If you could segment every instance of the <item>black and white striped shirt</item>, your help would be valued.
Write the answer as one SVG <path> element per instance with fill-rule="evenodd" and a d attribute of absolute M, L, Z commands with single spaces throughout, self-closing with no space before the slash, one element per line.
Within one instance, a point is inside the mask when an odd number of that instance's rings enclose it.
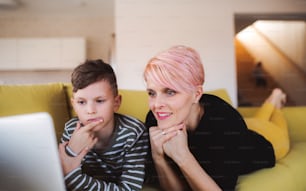
<path fill-rule="evenodd" d="M 114 135 L 110 141 L 110 145 L 103 151 L 91 149 L 84 158 L 81 166 L 75 169 L 65 176 L 65 182 L 68 190 L 127 190 L 141 190 L 143 184 L 145 173 L 145 161 L 148 151 L 148 132 L 142 122 L 134 118 L 116 113 L 114 116 L 115 122 L 115 130 Z M 65 127 L 61 142 L 69 141 L 78 121 L 78 118 L 73 118 L 65 124 Z"/>

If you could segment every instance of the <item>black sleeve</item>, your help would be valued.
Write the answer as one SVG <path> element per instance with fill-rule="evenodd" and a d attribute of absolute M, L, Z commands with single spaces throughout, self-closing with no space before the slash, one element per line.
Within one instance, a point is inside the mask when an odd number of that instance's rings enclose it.
<path fill-rule="evenodd" d="M 198 144 L 206 142 L 206 146 L 201 149 L 200 153 L 197 153 L 198 157 L 203 159 L 210 157 L 206 163 L 202 162 L 202 166 L 223 190 L 233 189 L 235 187 L 237 179 L 239 175 L 247 173 L 264 168 L 274 167 L 275 162 L 274 152 L 271 143 L 262 136 L 248 129 L 244 120 L 240 113 L 234 108 L 219 98 L 212 96 L 205 96 L 204 109 L 205 107 L 205 115 L 201 122 L 202 122 L 201 126 L 205 128 L 201 135 L 194 136 L 192 139 L 196 138 L 199 143 Z"/>
<path fill-rule="evenodd" d="M 157 124 L 157 122 L 152 112 L 153 111 L 149 111 L 146 116 L 145 122 L 145 126 L 148 128 L 150 128 L 152 126 L 156 126 Z"/>
<path fill-rule="evenodd" d="M 243 158 L 241 166 L 241 170 L 240 174 L 244 174 L 252 172 L 263 168 L 267 168 L 274 167 L 275 163 L 275 157 L 273 148 L 271 143 L 267 140 L 261 135 L 251 130 L 248 130 L 246 134 L 241 138 L 241 143 L 239 148 L 237 149 L 243 153 L 242 159 Z"/>
<path fill-rule="evenodd" d="M 224 137 L 233 137 L 229 140 L 225 140 L 226 144 L 232 144 L 233 146 L 232 154 L 237 155 L 232 158 L 238 160 L 239 174 L 244 174 L 248 173 L 264 168 L 269 168 L 275 166 L 275 160 L 274 151 L 271 143 L 267 140 L 261 135 L 253 131 L 248 129 L 246 124 L 243 118 L 239 112 L 229 104 L 223 104 L 222 108 L 225 110 L 220 113 L 224 113 L 227 122 L 226 123 L 230 130 L 229 136 Z M 227 156 L 230 158 L 232 156 Z M 235 171 L 234 169 L 231 170 Z"/>
<path fill-rule="evenodd" d="M 236 109 L 229 105 L 223 105 L 223 108 L 227 108 L 227 113 L 232 113 L 227 116 L 227 123 L 230 128 L 230 132 L 234 132 L 231 141 L 235 142 L 233 145 L 234 147 L 232 152 L 237 156 L 232 158 L 238 159 L 239 163 L 239 169 L 238 174 L 244 174 L 248 173 L 264 168 L 269 168 L 275 166 L 275 160 L 274 151 L 271 143 L 267 140 L 261 135 L 253 131 L 248 129 L 246 123 L 241 115 Z M 225 144 L 231 144 L 229 141 Z M 234 169 L 231 170 L 235 171 Z"/>
<path fill-rule="evenodd" d="M 145 183 L 152 186 L 157 187 L 159 187 L 159 182 L 157 172 L 156 172 L 152 157 L 151 152 L 150 139 L 149 141 L 149 151 L 147 156 L 145 172 Z M 153 111 L 149 111 L 146 116 L 145 125 L 148 129 L 153 126 L 156 126 L 157 124 L 157 122 L 152 112 Z"/>

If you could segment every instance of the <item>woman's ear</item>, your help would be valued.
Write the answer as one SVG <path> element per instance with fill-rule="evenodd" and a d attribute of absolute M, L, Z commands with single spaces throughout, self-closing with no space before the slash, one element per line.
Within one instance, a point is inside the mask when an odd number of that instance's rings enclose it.
<path fill-rule="evenodd" d="M 122 98 L 123 97 L 119 94 L 115 97 L 114 104 L 114 112 L 117 112 L 119 109 L 121 104 Z"/>
<path fill-rule="evenodd" d="M 195 103 L 198 103 L 200 99 L 201 98 L 203 93 L 203 89 L 202 85 L 200 86 L 201 85 L 197 86 L 195 94 Z"/>

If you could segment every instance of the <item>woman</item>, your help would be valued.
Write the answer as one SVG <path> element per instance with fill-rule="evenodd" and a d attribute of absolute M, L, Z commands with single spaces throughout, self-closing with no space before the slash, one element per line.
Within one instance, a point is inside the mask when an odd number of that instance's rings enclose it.
<path fill-rule="evenodd" d="M 163 190 L 224 190 L 234 190 L 239 175 L 263 168 L 273 167 L 275 163 L 275 157 L 274 150 L 270 141 L 260 134 L 248 129 L 241 115 L 230 105 L 221 99 L 213 95 L 203 94 L 204 70 L 199 55 L 194 49 L 184 46 L 175 46 L 158 54 L 149 61 L 144 72 L 144 77 L 147 87 L 150 111 L 146 119 L 146 124 L 149 128 L 152 159 L 152 164 L 148 159 L 147 183 L 155 183 L 156 178 Z M 285 101 L 285 95 L 279 90 L 275 90 L 267 101 L 267 105 L 271 108 Z"/>

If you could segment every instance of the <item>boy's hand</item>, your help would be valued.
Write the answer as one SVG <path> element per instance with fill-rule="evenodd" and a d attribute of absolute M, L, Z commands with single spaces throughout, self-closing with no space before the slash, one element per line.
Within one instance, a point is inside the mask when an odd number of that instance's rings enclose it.
<path fill-rule="evenodd" d="M 99 139 L 95 136 L 95 132 L 93 131 L 92 131 L 96 126 L 101 124 L 102 122 L 103 124 L 103 120 L 99 121 L 95 121 L 81 128 L 81 125 L 79 121 L 76 128 L 74 131 L 68 144 L 69 147 L 74 153 L 78 154 L 83 150 L 86 148 L 90 149 L 95 145 L 98 140 Z"/>
<path fill-rule="evenodd" d="M 64 142 L 64 143 L 59 144 L 59 154 L 63 171 L 64 176 L 65 176 L 70 172 L 81 165 L 81 162 L 84 157 L 87 153 L 88 152 L 88 148 L 83 149 L 79 154 L 78 156 L 74 157 L 72 157 L 68 156 L 65 150 L 65 148 L 68 144 L 68 142 Z"/>

